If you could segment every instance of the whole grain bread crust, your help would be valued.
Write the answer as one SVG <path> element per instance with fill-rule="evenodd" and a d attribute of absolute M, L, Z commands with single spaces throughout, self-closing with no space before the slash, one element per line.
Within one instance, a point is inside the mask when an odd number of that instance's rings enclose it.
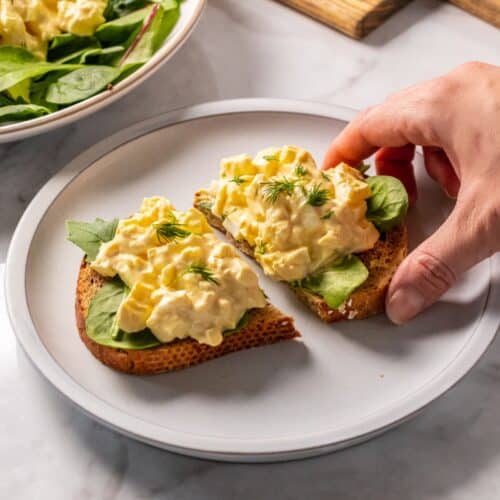
<path fill-rule="evenodd" d="M 249 321 L 242 329 L 230 335 L 226 336 L 221 344 L 215 347 L 199 343 L 193 339 L 180 340 L 152 348 L 137 350 L 120 349 L 101 345 L 95 342 L 87 335 L 85 323 L 90 303 L 92 299 L 105 282 L 104 278 L 92 269 L 84 258 L 81 264 L 78 276 L 75 305 L 77 326 L 81 340 L 95 357 L 104 364 L 118 371 L 138 375 L 147 375 L 173 371 L 192 366 L 240 350 L 275 343 L 279 341 L 301 336 L 295 329 L 293 319 L 285 315 L 271 304 L 267 304 L 264 308 L 252 311 Z"/>
<path fill-rule="evenodd" d="M 385 298 L 390 281 L 397 268 L 407 254 L 408 247 L 407 227 L 403 224 L 394 228 L 383 235 L 372 249 L 357 255 L 367 267 L 369 272 L 369 278 L 350 297 L 339 309 L 330 308 L 321 296 L 315 294 L 309 290 L 288 284 L 298 298 L 302 301 L 317 315 L 324 321 L 328 323 L 349 319 L 363 319 L 385 311 Z M 210 225 L 224 233 L 234 244 L 237 248 L 254 259 L 254 251 L 246 241 L 236 240 L 225 229 L 220 218 L 216 217 L 206 205 L 211 202 L 204 191 L 200 191 L 195 194 L 194 206 L 206 216 Z"/>

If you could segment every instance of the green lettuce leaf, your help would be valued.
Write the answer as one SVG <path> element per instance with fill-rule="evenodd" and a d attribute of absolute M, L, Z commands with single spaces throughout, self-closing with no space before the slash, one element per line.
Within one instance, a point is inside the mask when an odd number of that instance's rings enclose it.
<path fill-rule="evenodd" d="M 140 332 L 130 333 L 126 333 L 119 329 L 116 323 L 116 316 L 119 306 L 129 293 L 129 291 L 125 284 L 118 278 L 106 282 L 93 298 L 90 304 L 88 314 L 86 320 L 86 332 L 88 336 L 98 344 L 116 348 L 129 349 L 144 349 L 158 346 L 162 343 L 147 329 Z"/>
<path fill-rule="evenodd" d="M 374 176 L 366 178 L 366 181 L 370 187 L 373 195 L 367 200 L 367 217 L 380 231 L 385 232 L 401 223 L 405 218 L 408 208 L 409 202 L 407 193 L 403 185 L 397 178 L 390 176 Z"/>
<path fill-rule="evenodd" d="M 106 221 L 97 217 L 93 223 L 74 221 L 66 221 L 67 239 L 83 250 L 87 256 L 87 260 L 91 261 L 95 259 L 102 243 L 112 240 L 115 234 L 118 222 L 118 218 L 111 221 Z"/>
<path fill-rule="evenodd" d="M 12 122 L 35 118 L 48 114 L 51 111 L 45 107 L 32 104 L 19 104 L 15 105 L 7 105 L 0 108 L 0 123 Z"/>
<path fill-rule="evenodd" d="M 358 287 L 362 285 L 368 277 L 369 273 L 367 268 L 358 257 L 352 255 L 346 257 L 340 262 L 330 266 L 319 273 L 304 279 L 299 285 L 322 297 L 330 308 L 336 309 L 342 305 Z"/>
<path fill-rule="evenodd" d="M 87 48 L 71 54 L 60 60 L 57 62 L 84 64 L 96 64 L 111 65 L 117 58 L 120 55 L 125 51 L 125 48 L 121 46 L 111 46 L 104 48 Z"/>
<path fill-rule="evenodd" d="M 46 96 L 46 100 L 51 103 L 61 105 L 66 105 L 81 101 L 94 95 L 103 90 L 120 75 L 120 70 L 114 67 L 97 65 L 95 66 L 86 66 L 61 76 L 57 81 L 49 85 Z"/>
<path fill-rule="evenodd" d="M 234 328 L 226 330 L 223 332 L 223 336 L 228 336 L 240 330 L 246 326 L 250 320 L 252 315 L 252 310 L 247 310 L 240 319 Z"/>
<path fill-rule="evenodd" d="M 49 103 L 46 99 L 47 90 L 50 85 L 58 80 L 61 76 L 65 74 L 64 72 L 59 72 L 55 71 L 55 72 L 50 73 L 41 78 L 31 82 L 30 99 L 31 103 L 46 107 L 48 109 L 52 112 L 56 111 L 59 107 L 53 103 Z"/>
<path fill-rule="evenodd" d="M 126 55 L 121 64 L 125 69 L 130 66 L 138 66 L 146 63 L 161 46 L 178 21 L 180 14 L 180 8 L 172 1 L 167 9 L 160 3 L 152 20 L 148 17 L 149 25 L 146 30 L 137 34 L 137 39 L 132 42 L 132 49 Z"/>
<path fill-rule="evenodd" d="M 148 0 L 108 0 L 107 6 L 104 12 L 104 16 L 107 21 L 110 21 L 124 16 L 132 12 L 142 8 L 146 7 L 149 2 Z"/>
<path fill-rule="evenodd" d="M 42 62 L 37 61 L 33 62 L 18 63 L 2 61 L 0 59 L 0 91 L 6 90 L 18 84 L 23 81 L 28 79 L 42 76 L 53 71 L 71 71 L 82 67 L 79 65 L 68 65 Z"/>
<path fill-rule="evenodd" d="M 130 38 L 139 31 L 144 21 L 153 7 L 149 6 L 133 12 L 125 16 L 103 24 L 98 27 L 95 33 L 95 37 L 104 45 L 123 45 L 128 46 L 130 43 Z"/>
<path fill-rule="evenodd" d="M 33 62 L 37 62 L 38 60 L 32 53 L 25 49 L 20 47 L 16 47 L 10 46 L 4 45 L 6 46 L 0 46 L 0 71 L 1 68 L 10 64 L 19 64 Z"/>
<path fill-rule="evenodd" d="M 15 101 L 19 101 L 25 104 L 30 104 L 30 94 L 31 80 L 27 79 L 20 82 L 6 90 L 9 96 Z"/>
<path fill-rule="evenodd" d="M 48 51 L 47 56 L 48 61 L 61 63 L 64 62 L 74 54 L 86 49 L 98 48 L 102 47 L 96 37 L 92 36 L 83 37 L 68 33 L 64 33 L 56 36 L 51 40 Z"/>
<path fill-rule="evenodd" d="M 139 332 L 131 333 L 127 333 L 118 328 L 116 319 L 116 315 L 120 305 L 127 296 L 129 292 L 128 287 L 118 278 L 106 282 L 93 298 L 90 304 L 88 314 L 86 320 L 86 332 L 88 336 L 98 344 L 116 348 L 137 350 L 155 347 L 163 344 L 153 334 L 149 329 L 145 329 Z M 251 316 L 251 311 L 247 311 L 239 321 L 234 329 L 226 330 L 223 336 L 228 336 L 246 326 Z"/>

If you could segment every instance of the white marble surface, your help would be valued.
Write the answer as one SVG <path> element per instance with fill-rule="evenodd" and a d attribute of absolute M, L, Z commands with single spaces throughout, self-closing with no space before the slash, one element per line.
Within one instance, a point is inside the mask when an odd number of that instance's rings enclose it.
<path fill-rule="evenodd" d="M 500 498 L 500 340 L 495 342 L 485 357 L 464 381 L 415 420 L 375 440 L 352 449 L 313 460 L 283 464 L 253 466 L 213 463 L 176 456 L 132 441 L 106 429 L 79 413 L 41 378 L 17 346 L 7 324 L 0 295 L 0 329 L 4 340 L 0 352 L 0 498 L 25 499 L 134 499 L 139 498 L 206 499 L 303 498 L 376 499 L 380 500 Z M 349 39 L 270 0 L 211 0 L 193 37 L 158 74 L 127 97 L 83 121 L 40 137 L 0 147 L 0 262 L 4 260 L 11 235 L 26 204 L 54 172 L 95 141 L 138 120 L 175 107 L 217 99 L 254 96 L 296 98 L 330 102 L 359 108 L 381 101 L 388 93 L 445 71 L 462 62 L 474 59 L 500 64 L 500 31 L 438 0 L 416 0 L 360 43 Z"/>

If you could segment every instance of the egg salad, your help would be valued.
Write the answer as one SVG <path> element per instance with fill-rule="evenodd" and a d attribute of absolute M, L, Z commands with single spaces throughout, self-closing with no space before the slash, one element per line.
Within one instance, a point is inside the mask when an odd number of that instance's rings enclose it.
<path fill-rule="evenodd" d="M 141 332 L 147 327 L 159 341 L 166 343 L 178 339 L 192 338 L 201 343 L 216 346 L 222 342 L 224 332 L 234 328 L 248 310 L 266 306 L 266 299 L 259 286 L 256 274 L 238 255 L 233 247 L 217 239 L 201 213 L 195 209 L 190 209 L 186 212 L 177 211 L 167 199 L 159 197 L 152 197 L 144 200 L 139 211 L 130 217 L 119 221 L 112 239 L 102 244 L 91 264 L 92 268 L 104 277 L 113 277 L 118 275 L 130 290 L 120 305 L 115 319 L 118 328 L 128 333 Z"/>
<path fill-rule="evenodd" d="M 104 14 L 107 4 L 107 0 L 0 0 L 0 44 L 24 47 L 40 58 L 45 58 L 48 44 L 55 36 L 63 32 L 81 36 L 89 36 L 93 34 L 98 26 L 105 22 Z"/>
<path fill-rule="evenodd" d="M 286 146 L 279 148 L 268 148 L 258 153 L 253 159 L 246 154 L 226 158 L 221 161 L 219 177 L 205 193 L 212 201 L 211 212 L 223 221 L 224 228 L 237 240 L 245 240 L 254 250 L 256 259 L 268 275 L 278 280 L 289 281 L 301 280 L 318 270 L 346 256 L 373 248 L 380 235 L 374 224 L 367 219 L 367 199 L 372 195 L 370 187 L 359 170 L 344 164 L 326 172 L 318 170 L 310 152 L 295 146 Z"/>

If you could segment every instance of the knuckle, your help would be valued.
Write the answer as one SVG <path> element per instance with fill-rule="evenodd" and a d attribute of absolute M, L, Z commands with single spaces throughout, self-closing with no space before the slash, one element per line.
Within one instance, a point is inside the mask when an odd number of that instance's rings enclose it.
<path fill-rule="evenodd" d="M 419 287 L 425 296 L 432 297 L 438 297 L 451 287 L 455 282 L 457 278 L 453 271 L 444 261 L 425 251 L 421 251 L 416 257 L 414 261 L 414 269 L 416 273 Z"/>
<path fill-rule="evenodd" d="M 409 105 L 407 111 L 403 110 L 400 117 L 401 123 L 400 127 L 405 130 L 409 140 L 415 144 L 428 145 L 434 145 L 439 144 L 439 136 L 436 129 L 437 120 L 435 114 L 435 109 L 429 102 L 429 98 L 425 97 L 414 101 Z"/>
<path fill-rule="evenodd" d="M 480 61 L 475 60 L 473 61 L 469 61 L 459 65 L 452 73 L 456 73 L 460 74 L 462 73 L 477 72 L 478 70 L 482 70 L 489 66 L 485 63 Z"/>
<path fill-rule="evenodd" d="M 461 210 L 463 221 L 463 226 L 468 229 L 474 239 L 482 242 L 481 254 L 486 257 L 492 255 L 496 252 L 500 251 L 500 204 L 494 196 L 487 203 L 483 202 L 484 198 L 485 189 L 491 189 L 495 191 L 492 185 L 486 187 L 483 178 L 470 182 L 462 199 L 458 201 L 457 205 Z"/>
<path fill-rule="evenodd" d="M 380 108 L 379 106 L 370 106 L 362 111 L 357 118 L 357 124 L 360 135 L 366 140 L 368 141 L 368 138 L 371 134 L 374 128 L 374 124 L 377 119 L 377 112 Z M 380 115 L 378 117 L 380 120 Z"/>
<path fill-rule="evenodd" d="M 370 116 L 373 112 L 376 107 L 377 106 L 369 106 L 363 110 L 357 115 L 356 120 L 358 123 L 360 127 L 362 127 L 366 126 Z"/>
<path fill-rule="evenodd" d="M 447 100 L 456 91 L 458 86 L 456 81 L 452 78 L 447 75 L 439 77 L 429 82 L 429 90 L 428 94 L 430 98 L 429 101 L 432 106 L 436 105 L 441 104 Z"/>
<path fill-rule="evenodd" d="M 498 203 L 485 207 L 477 217 L 477 238 L 484 242 L 486 254 L 489 256 L 500 250 L 500 207 Z"/>

